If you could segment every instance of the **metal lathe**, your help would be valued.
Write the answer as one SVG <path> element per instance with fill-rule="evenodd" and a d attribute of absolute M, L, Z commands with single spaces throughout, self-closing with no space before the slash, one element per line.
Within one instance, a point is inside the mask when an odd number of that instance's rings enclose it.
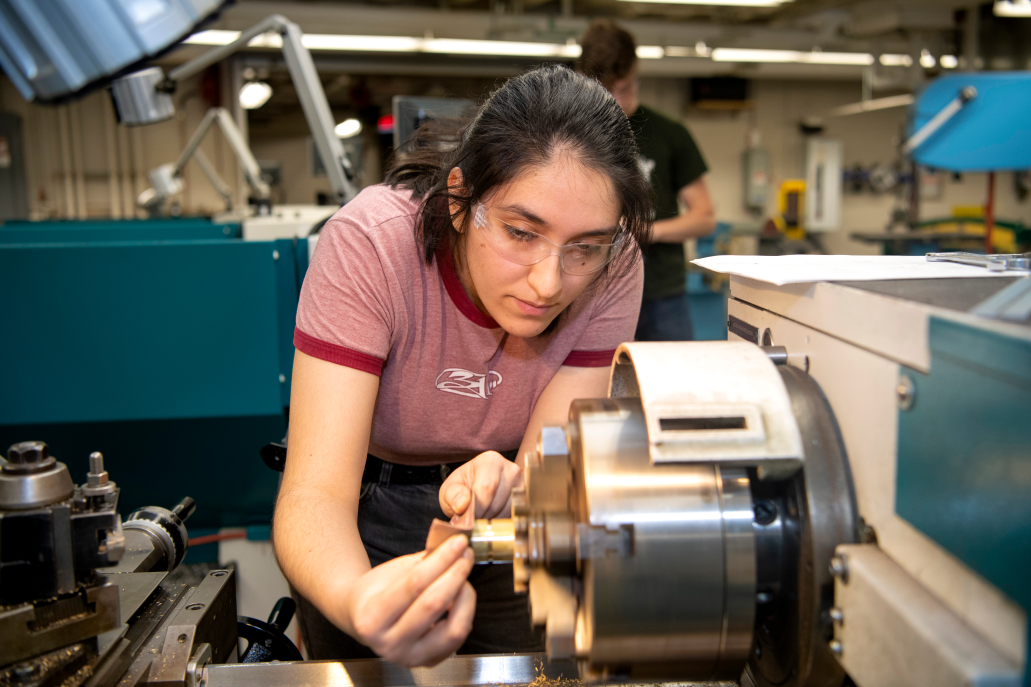
<path fill-rule="evenodd" d="M 574 401 L 566 428 L 546 427 L 527 462 L 525 488 L 514 496 L 512 517 L 472 523 L 468 533 L 479 563 L 513 565 L 516 588 L 526 591 L 533 621 L 546 629 L 547 655 L 456 657 L 433 669 L 406 669 L 380 661 L 239 663 L 233 571 L 212 570 L 199 585 L 171 584 L 166 576 L 183 558 L 188 500 L 175 509 L 146 508 L 120 521 L 116 487 L 95 455 L 85 484 L 74 486 L 66 468 L 34 442 L 11 447 L 0 479 L 0 685 L 181 685 L 280 684 L 427 685 L 518 684 L 579 677 L 586 681 L 682 682 L 720 680 L 758 686 L 1026 685 L 1028 579 L 1031 551 L 1031 485 L 1027 425 L 1031 409 L 1031 331 L 1027 323 L 968 314 L 973 305 L 1021 284 L 1011 277 L 893 282 L 795 284 L 779 287 L 734 277 L 727 342 L 624 344 L 612 362 L 609 398 Z"/>

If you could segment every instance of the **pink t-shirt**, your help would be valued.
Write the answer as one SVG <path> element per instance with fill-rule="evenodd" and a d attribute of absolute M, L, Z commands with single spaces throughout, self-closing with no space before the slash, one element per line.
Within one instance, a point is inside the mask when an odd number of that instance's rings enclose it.
<path fill-rule="evenodd" d="M 602 278 L 592 284 L 561 313 L 553 333 L 528 339 L 508 336 L 499 350 L 505 331 L 491 318 L 477 309 L 462 287 L 449 256 L 441 254 L 428 266 L 414 232 L 420 203 L 407 190 L 378 186 L 367 188 L 326 222 L 302 287 L 294 343 L 297 349 L 314 357 L 381 376 L 368 452 L 382 459 L 403 464 L 425 464 L 467 460 L 486 450 L 518 449 L 538 397 L 561 366 L 608 367 L 618 344 L 632 339 L 638 317 L 643 281 L 641 264 L 616 279 Z"/>

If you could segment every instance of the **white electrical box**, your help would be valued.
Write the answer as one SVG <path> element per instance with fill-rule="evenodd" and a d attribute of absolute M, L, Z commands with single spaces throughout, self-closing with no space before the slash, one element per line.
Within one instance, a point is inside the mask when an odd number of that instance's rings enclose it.
<path fill-rule="evenodd" d="M 842 154 L 842 145 L 840 141 L 825 139 L 811 138 L 806 141 L 806 169 L 805 228 L 811 232 L 833 231 L 840 228 L 843 183 Z"/>
<path fill-rule="evenodd" d="M 745 150 L 742 155 L 744 209 L 759 212 L 765 211 L 766 207 L 770 183 L 770 157 L 767 149 L 752 147 Z"/>

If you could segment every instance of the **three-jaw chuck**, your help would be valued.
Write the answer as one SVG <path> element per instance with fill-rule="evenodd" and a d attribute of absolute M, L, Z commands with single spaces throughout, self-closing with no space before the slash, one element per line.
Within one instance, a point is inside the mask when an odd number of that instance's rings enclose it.
<path fill-rule="evenodd" d="M 756 686 L 840 686 L 845 676 L 828 646 L 833 586 L 828 566 L 836 544 L 855 542 L 857 517 L 848 464 L 834 418 L 817 384 L 802 371 L 773 361 L 756 345 L 716 342 L 687 344 L 625 343 L 615 355 L 609 399 L 574 401 L 566 428 L 544 427 L 536 450 L 527 456 L 524 488 L 514 493 L 512 521 L 477 521 L 471 536 L 478 560 L 512 558 L 516 590 L 528 592 L 533 623 L 544 626 L 549 657 L 578 659 L 581 677 L 590 680 L 739 680 L 745 671 Z"/>

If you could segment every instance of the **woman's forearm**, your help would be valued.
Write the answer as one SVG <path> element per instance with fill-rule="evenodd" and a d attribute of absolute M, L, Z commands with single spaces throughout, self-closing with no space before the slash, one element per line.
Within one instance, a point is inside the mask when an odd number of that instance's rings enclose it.
<path fill-rule="evenodd" d="M 275 550 L 283 572 L 297 591 L 314 604 L 329 620 L 348 633 L 354 633 L 348 608 L 352 580 L 368 572 L 370 565 L 357 530 L 357 513 L 361 482 L 379 379 L 373 375 L 311 357 L 297 350 L 294 364 L 287 460 L 276 506 L 273 528 Z"/>
<path fill-rule="evenodd" d="M 370 563 L 357 529 L 356 514 L 347 502 L 322 485 L 309 484 L 295 486 L 279 496 L 275 509 L 273 539 L 277 558 L 284 574 L 296 590 L 313 604 L 333 623 L 349 634 L 355 634 L 348 608 L 347 592 L 353 581 L 370 569 Z"/>

